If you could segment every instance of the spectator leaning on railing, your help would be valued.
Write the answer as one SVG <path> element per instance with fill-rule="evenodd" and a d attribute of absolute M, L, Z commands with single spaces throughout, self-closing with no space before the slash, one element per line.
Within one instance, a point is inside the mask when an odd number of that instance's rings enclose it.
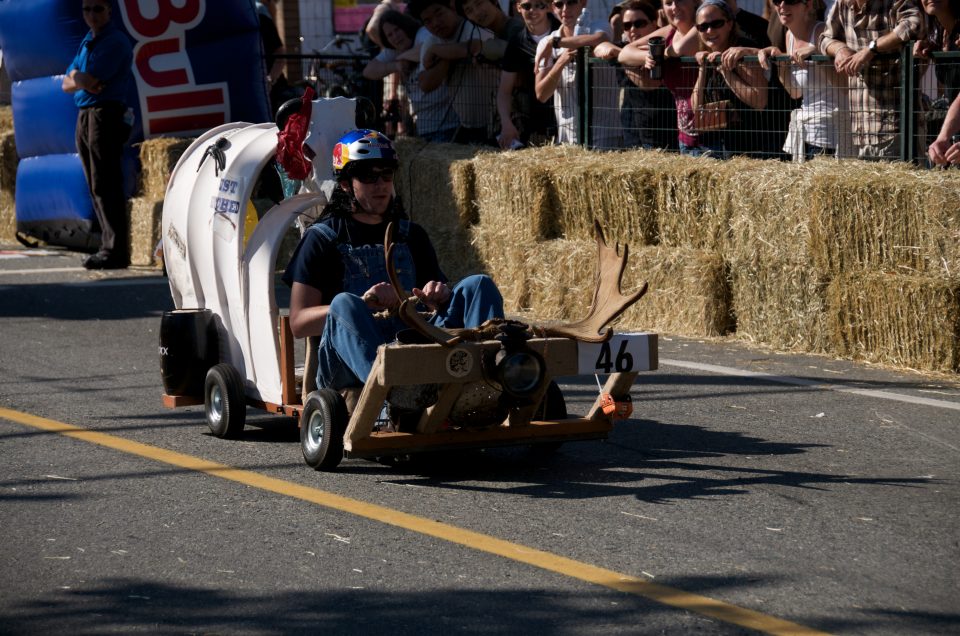
<path fill-rule="evenodd" d="M 391 9 L 383 12 L 379 17 L 379 30 L 384 49 L 363 69 L 363 76 L 369 79 L 380 79 L 394 73 L 398 74 L 403 84 L 416 127 L 416 135 L 432 142 L 451 142 L 458 128 L 459 121 L 453 107 L 446 85 L 442 83 L 432 91 L 426 91 L 421 88 L 419 78 L 422 71 L 419 65 L 419 51 L 423 42 L 433 36 L 414 18 Z"/>
<path fill-rule="evenodd" d="M 861 158 L 895 159 L 899 157 L 900 126 L 899 107 L 900 102 L 901 74 L 899 59 L 875 59 L 878 54 L 899 52 L 905 43 L 921 37 L 924 33 L 923 20 L 917 0 L 837 0 L 828 17 L 826 27 L 820 38 L 819 49 L 825 55 L 835 57 L 834 64 L 837 71 L 848 78 L 849 96 L 852 117 L 851 126 L 853 141 Z"/>
<path fill-rule="evenodd" d="M 763 110 L 767 103 L 767 81 L 759 65 L 742 63 L 742 53 L 737 48 L 745 48 L 753 52 L 758 48 L 756 43 L 739 31 L 729 6 L 722 0 L 704 0 L 696 14 L 696 26 L 705 49 L 696 53 L 699 72 L 691 99 L 695 117 L 695 126 L 701 130 L 701 145 L 710 149 L 713 156 L 727 158 L 733 150 L 749 153 L 752 149 L 748 140 L 755 137 L 757 131 L 745 127 L 745 114 L 751 110 Z M 698 119 L 705 124 L 696 124 Z"/>
<path fill-rule="evenodd" d="M 460 127 L 454 139 L 457 143 L 486 144 L 490 142 L 498 73 L 497 69 L 479 59 L 485 41 L 494 37 L 492 32 L 463 18 L 453 8 L 452 0 L 412 0 L 407 7 L 407 12 L 421 21 L 431 36 L 423 42 L 420 55 L 421 66 L 420 87 L 429 92 L 446 83 L 453 101 L 453 106 L 460 120 Z"/>
<path fill-rule="evenodd" d="M 676 58 L 658 62 L 649 52 L 648 40 L 653 37 L 664 37 L 666 48 L 665 55 L 672 58 L 677 56 L 674 46 L 675 42 L 691 32 L 697 33 L 695 26 L 697 0 L 664 0 L 663 11 L 670 24 L 625 45 L 618 57 L 619 63 L 629 67 L 644 67 L 650 69 L 662 64 L 663 83 L 673 95 L 677 119 L 677 131 L 680 153 L 696 156 L 706 153 L 708 149 L 701 147 L 699 137 L 694 127 L 694 119 L 690 100 L 697 73 L 690 65 L 681 64 Z"/>
<path fill-rule="evenodd" d="M 960 0 L 921 0 L 923 9 L 927 16 L 927 37 L 916 42 L 913 55 L 923 58 L 934 52 L 960 52 Z M 960 93 L 960 59 L 943 60 L 941 64 L 934 61 L 934 69 L 937 80 L 944 88 L 945 97 L 951 101 Z"/>
<path fill-rule="evenodd" d="M 800 154 L 809 159 L 821 154 L 834 155 L 840 140 L 839 118 L 847 116 L 846 93 L 838 88 L 840 79 L 831 65 L 809 63 L 808 58 L 817 53 L 816 44 L 825 26 L 823 21 L 818 20 L 815 0 L 774 0 L 779 20 L 787 29 L 785 52 L 773 46 L 761 50 L 758 55 L 761 65 L 766 69 L 771 68 L 772 57 L 788 55 L 789 61 L 776 61 L 776 68 L 780 78 L 790 95 L 795 98 L 802 98 L 802 104 L 795 114 L 794 120 L 783 151 L 795 155 Z"/>
<path fill-rule="evenodd" d="M 617 67 L 618 82 L 623 89 L 623 96 L 620 108 L 620 117 L 625 147 L 665 148 L 676 150 L 676 111 L 671 93 L 663 86 L 662 78 L 652 79 L 650 69 L 639 67 Z M 637 40 L 657 30 L 657 9 L 646 0 L 629 0 L 618 6 L 621 10 L 619 15 L 623 36 L 628 42 Z M 623 48 L 611 42 L 603 42 L 594 47 L 593 53 L 597 58 L 616 61 Z"/>
<path fill-rule="evenodd" d="M 930 146 L 928 150 L 928 155 L 931 161 L 936 165 L 944 166 L 949 165 L 960 165 L 960 94 L 952 102 L 941 130 L 937 138 Z"/>
<path fill-rule="evenodd" d="M 559 21 L 551 11 L 548 0 L 518 0 L 515 6 L 526 27 L 509 40 L 501 65 L 502 69 L 497 97 L 497 105 L 501 127 L 497 139 L 501 149 L 510 149 L 521 145 L 546 143 L 553 140 L 556 133 L 556 121 L 553 109 L 552 99 L 542 102 L 537 99 L 535 89 L 535 73 L 534 62 L 538 43 L 552 31 L 559 27 Z"/>
<path fill-rule="evenodd" d="M 580 16 L 587 5 L 587 0 L 555 0 L 553 4 L 555 13 L 561 22 L 561 26 L 539 42 L 535 61 L 537 98 L 544 103 L 552 96 L 558 129 L 557 134 L 558 143 L 580 144 L 577 127 L 580 115 L 577 100 L 576 71 L 576 54 L 578 48 L 595 46 L 610 39 L 609 24 L 603 20 L 589 23 L 590 33 L 575 35 L 574 30 Z M 618 91 L 615 74 L 612 68 L 596 69 L 594 87 L 590 101 L 594 117 L 590 143 L 592 147 L 604 149 L 621 147 L 621 139 L 618 115 Z"/>

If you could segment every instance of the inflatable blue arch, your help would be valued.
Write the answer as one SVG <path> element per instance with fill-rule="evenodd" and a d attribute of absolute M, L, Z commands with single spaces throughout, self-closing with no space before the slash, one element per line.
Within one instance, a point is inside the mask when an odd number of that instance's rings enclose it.
<path fill-rule="evenodd" d="M 138 178 L 136 143 L 149 137 L 193 135 L 230 121 L 265 122 L 271 118 L 255 0 L 113 0 L 113 22 L 129 35 L 134 49 L 134 85 L 127 101 L 136 112 L 136 122 L 128 144 L 124 189 L 132 197 Z M 98 227 L 74 139 L 77 110 L 72 97 L 61 90 L 62 77 L 88 29 L 83 20 L 80 0 L 0 0 L 0 49 L 12 84 L 11 99 L 19 164 L 16 183 L 17 233 L 52 244 L 83 250 L 95 249 L 99 243 Z"/>

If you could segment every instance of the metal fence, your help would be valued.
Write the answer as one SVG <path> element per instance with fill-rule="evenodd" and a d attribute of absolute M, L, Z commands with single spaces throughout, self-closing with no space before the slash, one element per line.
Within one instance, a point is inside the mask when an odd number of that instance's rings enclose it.
<path fill-rule="evenodd" d="M 878 56 L 861 76 L 850 78 L 834 73 L 832 57 L 814 56 L 800 64 L 787 57 L 771 58 L 769 70 L 761 70 L 757 56 L 743 58 L 736 69 L 762 76 L 763 108 L 755 108 L 744 102 L 726 84 L 715 67 L 700 68 L 694 57 L 668 61 L 661 82 L 638 81 L 644 72 L 588 56 L 587 49 L 580 50 L 571 80 L 560 86 L 554 96 L 563 106 L 556 119 L 552 105 L 537 102 L 531 85 L 517 84 L 511 100 L 512 119 L 529 143 L 553 143 L 557 139 L 598 149 L 653 148 L 726 158 L 736 155 L 801 162 L 821 154 L 869 159 L 894 159 L 926 163 L 926 148 L 939 131 L 951 100 L 960 92 L 960 52 L 934 52 L 929 59 L 915 58 L 907 45 L 899 55 Z M 370 57 L 347 55 L 287 55 L 287 59 L 301 67 L 302 85 L 311 84 L 320 96 L 363 96 L 373 101 L 381 115 L 378 125 L 389 128 L 399 119 L 408 123 L 392 129 L 396 134 L 425 137 L 430 140 L 494 145 L 502 124 L 496 103 L 500 68 L 481 59 L 452 65 L 444 81 L 431 91 L 422 90 L 419 69 L 413 63 L 396 85 L 363 79 L 362 70 Z M 722 103 L 721 123 L 713 122 L 703 112 Z"/>

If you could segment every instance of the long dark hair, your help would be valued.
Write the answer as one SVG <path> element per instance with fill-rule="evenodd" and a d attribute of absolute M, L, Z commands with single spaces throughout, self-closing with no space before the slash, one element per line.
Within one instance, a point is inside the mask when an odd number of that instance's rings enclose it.
<path fill-rule="evenodd" d="M 349 164 L 341 176 L 331 196 L 330 200 L 323 209 L 316 222 L 320 222 L 330 218 L 338 218 L 347 219 L 351 218 L 355 211 L 356 200 L 352 192 L 346 189 L 343 184 L 351 178 L 351 172 Z M 408 218 L 399 195 L 395 194 L 384 216 L 385 221 L 394 221 Z"/>
<path fill-rule="evenodd" d="M 412 43 L 415 39 L 417 33 L 422 24 L 415 18 L 392 9 L 383 12 L 379 19 L 378 27 L 382 48 L 395 49 L 390 43 L 384 32 L 384 24 L 391 24 L 401 30 L 408 36 Z"/>

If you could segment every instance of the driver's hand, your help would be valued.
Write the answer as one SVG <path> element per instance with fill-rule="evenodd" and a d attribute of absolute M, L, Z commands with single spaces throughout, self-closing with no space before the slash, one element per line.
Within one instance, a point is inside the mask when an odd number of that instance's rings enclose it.
<path fill-rule="evenodd" d="M 364 293 L 362 298 L 370 309 L 374 311 L 379 311 L 398 307 L 400 303 L 400 299 L 397 292 L 391 284 L 386 282 L 382 282 L 374 285 Z"/>
<path fill-rule="evenodd" d="M 425 284 L 423 288 L 413 288 L 412 293 L 425 305 L 432 311 L 436 311 L 441 307 L 450 299 L 451 291 L 449 287 L 444 283 L 436 281 L 431 281 Z"/>

